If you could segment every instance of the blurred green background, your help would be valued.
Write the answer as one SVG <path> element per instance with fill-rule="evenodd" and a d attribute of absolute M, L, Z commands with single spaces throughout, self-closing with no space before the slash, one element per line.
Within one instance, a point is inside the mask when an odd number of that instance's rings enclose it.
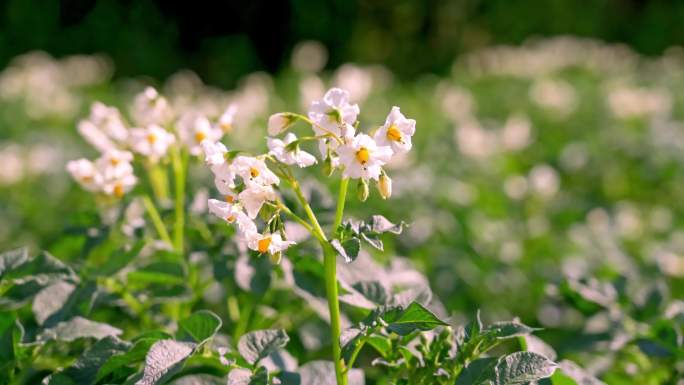
<path fill-rule="evenodd" d="M 640 53 L 657 56 L 670 46 L 684 44 L 684 1 L 608 0 L 580 1 L 571 0 L 523 1 L 489 0 L 451 0 L 405 1 L 401 0 L 329 1 L 305 0 L 279 1 L 194 1 L 190 2 L 111 0 L 2 0 L 0 4 L 0 69 L 16 55 L 32 50 L 44 50 L 58 57 L 69 54 L 106 53 L 114 60 L 117 76 L 148 75 L 162 80 L 180 68 L 194 69 L 208 84 L 230 87 L 243 75 L 256 70 L 278 71 L 287 65 L 291 49 L 301 40 L 320 40 L 329 50 L 328 68 L 335 68 L 345 62 L 382 63 L 400 77 L 407 78 L 426 72 L 446 74 L 455 57 L 461 53 L 493 44 L 519 44 L 529 37 L 568 34 L 627 44 Z"/>

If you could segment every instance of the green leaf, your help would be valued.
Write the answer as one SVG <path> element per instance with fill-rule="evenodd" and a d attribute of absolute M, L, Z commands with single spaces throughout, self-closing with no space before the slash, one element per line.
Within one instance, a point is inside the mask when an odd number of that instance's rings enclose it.
<path fill-rule="evenodd" d="M 181 369 L 185 361 L 194 351 L 195 344 L 191 343 L 174 341 L 175 340 L 162 340 L 155 343 L 150 349 L 145 358 L 145 365 L 142 376 L 135 384 L 138 385 L 151 385 L 162 384 Z"/>
<path fill-rule="evenodd" d="M 360 251 L 360 242 L 359 238 L 353 237 L 340 242 L 338 239 L 333 239 L 331 242 L 332 247 L 336 250 L 339 255 L 343 257 L 346 263 L 351 263 L 357 258 Z"/>
<path fill-rule="evenodd" d="M 381 335 L 372 335 L 368 338 L 367 343 L 375 349 L 382 357 L 387 358 L 391 352 L 392 347 L 391 342 L 387 337 Z"/>
<path fill-rule="evenodd" d="M 398 224 L 395 224 L 389 221 L 388 219 L 381 215 L 373 215 L 371 219 L 371 229 L 373 232 L 382 233 L 389 232 L 395 234 L 402 234 L 403 229 L 407 224 L 403 221 Z"/>
<path fill-rule="evenodd" d="M 101 264 L 92 267 L 88 270 L 90 275 L 107 276 L 111 276 L 113 275 L 125 267 L 137 257 L 146 243 L 143 241 L 137 241 L 129 250 L 120 249 L 115 252 Z"/>
<path fill-rule="evenodd" d="M 20 344 L 22 341 L 24 334 L 24 329 L 13 313 L 9 312 L 0 312 L 0 361 L 0 368 L 2 368 L 4 363 L 8 363 L 19 356 Z"/>
<path fill-rule="evenodd" d="M 434 329 L 435 327 L 448 325 L 443 321 L 441 320 L 435 315 L 417 302 L 413 302 L 404 310 L 398 313 L 396 312 L 388 313 L 388 315 L 382 317 L 388 324 L 387 328 L 394 333 L 401 335 L 407 335 L 416 330 L 420 330 L 425 331 Z"/>
<path fill-rule="evenodd" d="M 571 381 L 579 385 L 605 385 L 605 383 L 596 378 L 574 362 L 569 360 L 564 360 L 559 363 L 559 370 L 552 377 L 552 381 L 554 385 L 559 385 L 572 384 Z M 566 378 L 571 379 L 566 381 Z"/>
<path fill-rule="evenodd" d="M 235 281 L 241 289 L 252 293 L 256 295 L 263 295 L 269 288 L 271 284 L 272 263 L 266 258 L 253 258 L 247 255 L 242 255 L 236 260 L 234 275 Z"/>
<path fill-rule="evenodd" d="M 283 373 L 281 376 L 282 385 L 337 385 L 335 374 L 334 362 L 329 361 L 312 361 L 300 367 L 297 373 L 289 372 Z M 363 371 L 359 369 L 351 369 L 348 373 L 348 385 L 364 385 L 365 381 Z"/>
<path fill-rule="evenodd" d="M 46 252 L 43 252 L 35 257 L 29 258 L 27 249 L 24 248 L 0 254 L 0 282 L 5 283 L 9 281 L 15 284 L 22 284 L 33 281 L 45 286 L 57 280 L 68 280 L 77 281 L 78 278 L 74 271 L 64 263 Z"/>
<path fill-rule="evenodd" d="M 253 365 L 257 363 L 261 359 L 265 357 L 275 350 L 284 346 L 288 343 L 289 338 L 285 331 L 281 329 L 268 329 L 266 330 L 260 330 L 248 333 L 242 336 L 238 343 L 238 351 L 246 361 Z"/>
<path fill-rule="evenodd" d="M 186 282 L 186 278 L 183 266 L 180 263 L 168 261 L 161 262 L 156 262 L 140 268 L 127 274 L 127 279 L 129 283 L 137 285 L 156 284 L 163 284 L 168 285 L 179 284 L 183 284 Z"/>
<path fill-rule="evenodd" d="M 0 307 L 18 307 L 28 301 L 43 288 L 59 281 L 78 282 L 79 278 L 73 270 L 65 264 L 48 253 L 44 252 L 35 257 L 29 257 L 27 249 L 23 248 L 0 254 L 0 288 L 4 291 L 0 299 Z"/>
<path fill-rule="evenodd" d="M 494 369 L 498 361 L 496 357 L 486 357 L 477 359 L 471 362 L 462 370 L 457 379 L 455 385 L 471 385 L 488 384 L 495 379 L 495 373 Z"/>
<path fill-rule="evenodd" d="M 228 376 L 228 380 L 227 385 L 268 385 L 268 373 L 265 367 L 261 366 L 253 373 L 249 369 L 240 368 L 236 368 L 231 371 Z"/>
<path fill-rule="evenodd" d="M 86 350 L 74 364 L 55 375 L 51 376 L 46 383 L 51 385 L 63 383 L 67 378 L 77 384 L 87 385 L 96 383 L 97 374 L 99 369 L 111 356 L 125 352 L 130 348 L 130 344 L 115 337 L 106 337 L 96 342 L 90 349 Z"/>
<path fill-rule="evenodd" d="M 201 310 L 194 313 L 187 318 L 179 322 L 180 331 L 178 338 L 185 341 L 189 337 L 198 344 L 203 344 L 214 336 L 222 326 L 222 321 L 217 315 L 210 311 L 206 310 Z"/>
<path fill-rule="evenodd" d="M 496 376 L 493 383 L 495 385 L 507 385 L 524 384 L 544 378 L 550 377 L 556 369 L 558 365 L 545 357 L 535 353 L 523 351 L 514 353 L 500 358 L 495 367 L 495 372 Z"/>
<path fill-rule="evenodd" d="M 501 322 L 496 322 L 489 325 L 481 332 L 486 335 L 486 336 L 502 340 L 503 339 L 507 339 L 515 337 L 528 335 L 533 332 L 542 329 L 532 328 L 516 321 L 503 321 Z"/>
<path fill-rule="evenodd" d="M 64 341 L 68 342 L 83 338 L 91 338 L 100 339 L 111 336 L 117 336 L 123 332 L 119 329 L 108 324 L 93 321 L 77 316 L 67 321 L 61 322 L 52 328 L 44 329 L 38 336 L 36 342 L 46 342 L 52 340 Z"/>
<path fill-rule="evenodd" d="M 89 281 L 77 286 L 66 281 L 59 281 L 46 287 L 36 295 L 32 304 L 32 309 L 37 322 L 44 327 L 50 327 L 60 322 L 78 315 L 87 315 L 91 310 L 97 291 L 97 286 L 95 282 Z"/>
<path fill-rule="evenodd" d="M 148 333 L 146 335 L 136 338 L 131 348 L 124 353 L 111 356 L 102 365 L 99 369 L 96 376 L 96 382 L 99 382 L 111 374 L 127 366 L 135 365 L 144 360 L 149 350 L 157 341 L 170 338 L 168 335 Z"/>

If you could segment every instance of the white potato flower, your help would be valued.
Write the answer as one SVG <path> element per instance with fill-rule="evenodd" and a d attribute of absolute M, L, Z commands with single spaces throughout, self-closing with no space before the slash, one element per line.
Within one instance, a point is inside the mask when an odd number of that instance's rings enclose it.
<path fill-rule="evenodd" d="M 148 157 L 151 161 L 156 162 L 167 154 L 169 148 L 175 141 L 175 136 L 161 127 L 153 124 L 148 126 L 145 128 L 135 128 L 130 130 L 130 145 L 132 150 L 138 153 Z"/>
<path fill-rule="evenodd" d="M 116 175 L 110 178 L 105 179 L 103 183 L 102 190 L 105 194 L 114 196 L 120 198 L 134 187 L 137 182 L 137 178 L 131 173 L 127 173 L 120 175 Z"/>
<path fill-rule="evenodd" d="M 101 187 L 102 181 L 102 177 L 95 166 L 93 162 L 87 159 L 70 160 L 65 167 L 75 181 L 76 180 L 86 191 L 97 192 Z"/>
<path fill-rule="evenodd" d="M 269 150 L 269 154 L 273 155 L 280 162 L 290 165 L 295 164 L 301 168 L 308 167 L 316 163 L 316 158 L 311 154 L 302 150 L 297 145 L 293 150 L 288 150 L 287 146 L 297 140 L 295 133 L 288 133 L 283 140 L 275 138 L 267 138 L 267 143 Z"/>
<path fill-rule="evenodd" d="M 211 142 L 215 142 L 221 139 L 223 132 L 220 128 L 214 127 L 206 117 L 201 115 L 193 119 L 190 124 L 183 123 L 179 123 L 179 134 L 181 142 L 186 145 L 191 155 L 200 155 L 202 151 L 201 143 L 206 140 Z"/>
<path fill-rule="evenodd" d="M 254 157 L 244 156 L 237 156 L 231 165 L 237 175 L 239 175 L 243 180 L 245 184 L 249 186 L 255 184 L 266 186 L 274 184 L 279 184 L 279 178 L 268 168 L 263 160 Z"/>
<path fill-rule="evenodd" d="M 276 198 L 276 194 L 274 190 L 271 186 L 265 186 L 257 184 L 247 185 L 249 186 L 238 194 L 238 199 L 245 209 L 250 218 L 255 219 L 264 203 L 268 201 L 274 201 Z"/>
<path fill-rule="evenodd" d="M 312 127 L 317 135 L 321 135 L 331 132 L 338 136 L 342 136 L 342 128 L 344 124 L 352 125 L 355 123 L 360 110 L 358 104 L 349 104 L 349 92 L 338 88 L 332 88 L 324 95 L 323 99 L 312 102 L 309 110 L 308 117 L 316 124 Z"/>
<path fill-rule="evenodd" d="M 232 202 L 227 202 L 215 199 L 209 199 L 207 203 L 207 207 L 212 214 L 225 221 L 232 224 L 236 222 L 240 216 L 246 216 L 241 206 Z"/>
<path fill-rule="evenodd" d="M 93 124 L 99 128 L 108 136 L 118 142 L 125 142 L 128 136 L 128 131 L 119 111 L 116 107 L 111 107 L 99 102 L 95 102 L 91 107 L 89 119 Z"/>
<path fill-rule="evenodd" d="M 262 234 L 255 232 L 253 233 L 247 234 L 247 242 L 249 248 L 263 254 L 267 253 L 272 255 L 284 251 L 296 242 L 283 240 L 279 233 L 269 234 Z"/>
<path fill-rule="evenodd" d="M 128 174 L 132 174 L 133 168 L 130 162 L 133 160 L 133 155 L 131 152 L 112 149 L 102 154 L 102 156 L 95 161 L 95 165 L 105 180 L 116 179 L 120 178 Z"/>
<path fill-rule="evenodd" d="M 347 143 L 339 146 L 336 150 L 339 156 L 341 164 L 345 167 L 343 173 L 346 177 L 378 180 L 382 170 L 382 166 L 388 162 L 393 154 L 391 148 L 387 146 L 378 146 L 376 142 L 370 137 L 364 134 L 359 134 Z"/>
<path fill-rule="evenodd" d="M 237 105 L 233 103 L 229 105 L 221 115 L 218 120 L 218 127 L 223 133 L 227 133 L 232 131 L 237 110 Z"/>
<path fill-rule="evenodd" d="M 389 146 L 395 154 L 402 154 L 408 152 L 412 146 L 411 137 L 414 135 L 416 122 L 414 119 L 407 119 L 400 111 L 399 107 L 393 106 L 386 119 L 385 124 L 376 131 L 374 138 L 377 144 L 381 146 Z"/>
<path fill-rule="evenodd" d="M 77 129 L 80 135 L 91 145 L 101 152 L 105 152 L 116 148 L 116 146 L 112 140 L 99 128 L 93 123 L 89 120 L 83 120 L 78 123 Z"/>
<path fill-rule="evenodd" d="M 209 166 L 215 177 L 215 183 L 218 189 L 225 195 L 225 190 L 232 190 L 235 186 L 235 178 L 236 174 L 234 168 L 232 168 L 226 157 L 228 150 L 221 142 L 214 142 L 206 140 L 201 143 L 201 145 L 204 152 L 205 163 Z"/>
<path fill-rule="evenodd" d="M 169 122 L 173 116 L 173 112 L 169 103 L 164 97 L 159 94 L 157 90 L 152 87 L 146 87 L 143 91 L 136 96 L 132 108 L 132 115 L 136 123 L 141 126 L 146 126 L 150 124 L 156 124 L 163 125 Z"/>

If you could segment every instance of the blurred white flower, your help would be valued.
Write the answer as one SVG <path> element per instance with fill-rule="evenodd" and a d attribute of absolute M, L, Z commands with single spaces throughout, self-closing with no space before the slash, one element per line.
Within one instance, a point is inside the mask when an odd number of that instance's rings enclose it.
<path fill-rule="evenodd" d="M 130 130 L 130 145 L 132 150 L 149 158 L 152 162 L 156 162 L 160 159 L 166 156 L 169 148 L 175 141 L 175 136 L 159 126 L 153 124 L 143 128 L 134 128 Z"/>
<path fill-rule="evenodd" d="M 496 152 L 498 144 L 496 134 L 485 129 L 480 126 L 479 122 L 474 119 L 467 119 L 459 124 L 456 128 L 455 133 L 455 139 L 458 145 L 460 153 L 473 158 L 480 159 L 487 158 Z"/>
<path fill-rule="evenodd" d="M 190 154 L 196 156 L 201 154 L 202 150 L 201 144 L 203 141 L 216 142 L 223 136 L 223 132 L 220 128 L 212 126 L 211 122 L 204 116 L 198 115 L 192 119 L 179 121 L 178 128 L 180 141 L 187 147 Z"/>
<path fill-rule="evenodd" d="M 535 166 L 531 171 L 529 175 L 530 185 L 534 191 L 543 197 L 547 198 L 555 195 L 559 188 L 560 181 L 557 172 L 550 166 L 544 164 Z"/>
<path fill-rule="evenodd" d="M 107 136 L 118 142 L 124 142 L 128 136 L 128 131 L 119 111 L 116 107 L 107 106 L 100 102 L 95 102 L 91 107 L 90 115 L 88 120 L 101 130 Z"/>
<path fill-rule="evenodd" d="M 528 190 L 528 183 L 526 178 L 522 176 L 518 175 L 514 175 L 506 178 L 504 182 L 504 190 L 507 196 L 512 199 L 519 200 L 524 197 Z"/>
<path fill-rule="evenodd" d="M 509 117 L 502 129 L 501 137 L 501 141 L 504 148 L 510 151 L 517 151 L 523 149 L 529 145 L 531 140 L 531 124 L 529 120 L 526 116 L 517 114 Z"/>
<path fill-rule="evenodd" d="M 360 67 L 354 64 L 344 64 L 338 68 L 334 75 L 333 84 L 337 87 L 349 91 L 350 99 L 356 102 L 362 102 L 366 99 L 373 88 L 373 78 L 372 74 L 368 69 Z"/>
<path fill-rule="evenodd" d="M 173 116 L 173 112 L 167 100 L 162 96 L 158 92 L 154 87 L 146 87 L 143 91 L 136 96 L 132 108 L 132 115 L 137 125 L 142 126 L 146 126 L 152 124 L 164 125 L 169 122 Z"/>
<path fill-rule="evenodd" d="M 395 154 L 403 154 L 407 152 L 411 149 L 412 145 L 411 137 L 415 134 L 415 129 L 416 121 L 413 119 L 407 119 L 400 111 L 399 107 L 393 106 L 387 117 L 384 125 L 377 130 L 374 136 L 376 143 L 380 146 L 389 146 Z"/>
<path fill-rule="evenodd" d="M 301 79 L 298 87 L 299 91 L 300 99 L 300 104 L 302 109 L 308 109 L 313 101 L 317 100 L 322 98 L 325 92 L 325 85 L 321 79 L 317 76 L 313 75 L 309 75 Z"/>
<path fill-rule="evenodd" d="M 88 120 L 83 120 L 78 123 L 77 128 L 80 135 L 91 145 L 101 152 L 105 152 L 116 148 L 116 146 L 112 140 L 106 135 L 94 124 Z"/>
<path fill-rule="evenodd" d="M 124 215 L 124 220 L 122 224 L 122 229 L 123 233 L 130 237 L 132 237 L 137 229 L 139 229 L 145 226 L 145 221 L 144 216 L 145 212 L 145 208 L 140 198 L 135 198 L 126 208 Z"/>
<path fill-rule="evenodd" d="M 132 165 L 130 163 L 133 159 L 133 154 L 127 151 L 123 151 L 112 149 L 102 154 L 100 158 L 96 160 L 95 164 L 98 170 L 102 175 L 105 180 L 120 178 L 127 174 L 131 174 L 133 171 Z"/>
<path fill-rule="evenodd" d="M 102 181 L 102 177 L 97 170 L 93 162 L 87 159 L 79 159 L 75 160 L 69 161 L 66 166 L 67 171 L 71 174 L 72 178 L 80 184 L 85 190 L 94 192 L 100 189 Z"/>
<path fill-rule="evenodd" d="M 323 135 L 331 132 L 338 136 L 342 136 L 342 128 L 345 124 L 352 125 L 355 123 L 360 110 L 357 104 L 349 104 L 349 92 L 338 88 L 332 88 L 326 92 L 323 99 L 312 102 L 309 110 L 308 117 L 316 124 L 312 127 L 317 135 Z"/>
<path fill-rule="evenodd" d="M 608 104 L 612 113 L 617 117 L 623 119 L 635 118 L 653 116 L 664 116 L 670 113 L 673 103 L 672 97 L 666 89 L 653 89 L 621 85 L 609 86 L 608 97 Z"/>
<path fill-rule="evenodd" d="M 232 131 L 235 119 L 235 116 L 237 112 L 237 106 L 234 102 L 227 107 L 221 115 L 218 120 L 218 127 L 222 130 L 223 134 Z"/>
<path fill-rule="evenodd" d="M 326 48 L 323 44 L 317 41 L 304 41 L 299 43 L 293 48 L 291 62 L 294 69 L 304 72 L 318 72 L 323 69 L 327 61 L 328 55 Z"/>
<path fill-rule="evenodd" d="M 384 146 L 378 146 L 376 142 L 370 137 L 364 134 L 358 134 L 347 143 L 341 145 L 337 148 L 337 152 L 340 158 L 340 162 L 344 167 L 343 174 L 347 177 L 379 180 L 378 179 L 382 170 L 382 166 L 388 162 L 392 155 L 392 151 L 390 147 Z"/>
<path fill-rule="evenodd" d="M 288 133 L 283 140 L 275 138 L 267 138 L 267 144 L 269 149 L 269 153 L 275 157 L 279 161 L 289 165 L 295 164 L 301 168 L 308 167 L 316 163 L 316 158 L 311 154 L 300 149 L 298 145 L 293 149 L 288 149 L 288 145 L 296 141 L 298 137 L 293 133 Z"/>
<path fill-rule="evenodd" d="M 575 90 L 568 82 L 558 79 L 549 79 L 545 78 L 537 81 L 533 84 L 530 90 L 530 97 L 536 104 L 542 107 L 553 110 L 562 117 L 567 116 L 575 110 L 577 103 Z"/>

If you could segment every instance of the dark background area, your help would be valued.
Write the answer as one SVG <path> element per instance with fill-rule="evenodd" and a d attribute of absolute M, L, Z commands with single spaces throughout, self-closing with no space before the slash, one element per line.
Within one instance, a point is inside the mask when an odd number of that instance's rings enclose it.
<path fill-rule="evenodd" d="M 488 45 L 506 43 L 519 43 L 531 36 L 570 34 L 626 43 L 641 53 L 655 55 L 670 46 L 684 44 L 684 1 L 606 0 L 581 1 L 573 0 L 520 1 L 500 0 L 436 0 L 414 1 L 391 0 L 333 1 L 310 0 L 188 1 L 181 2 L 158 0 L 0 0 L 0 67 L 4 67 L 14 56 L 31 50 L 42 49 L 57 57 L 79 53 L 106 53 L 114 60 L 117 76 L 146 75 L 162 79 L 181 68 L 193 68 L 206 82 L 229 87 L 243 74 L 256 70 L 277 71 L 287 65 L 290 52 L 297 42 L 307 39 L 322 41 L 329 50 L 328 66 L 333 68 L 344 62 L 383 63 L 401 77 L 410 77 L 423 72 L 447 73 L 455 57 L 463 52 Z"/>

